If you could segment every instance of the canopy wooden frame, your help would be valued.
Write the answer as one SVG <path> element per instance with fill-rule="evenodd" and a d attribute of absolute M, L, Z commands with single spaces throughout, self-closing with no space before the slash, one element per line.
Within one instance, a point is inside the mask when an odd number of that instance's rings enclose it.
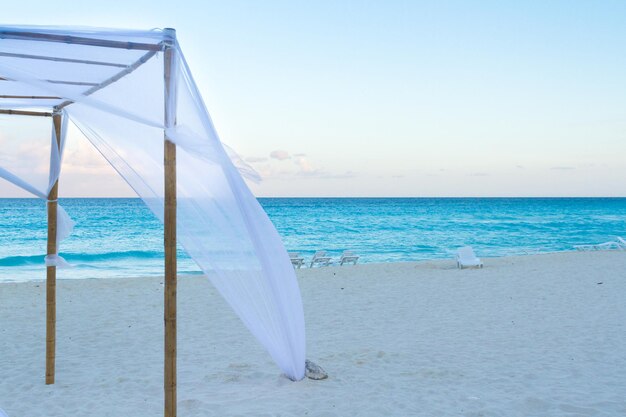
<path fill-rule="evenodd" d="M 172 127 L 177 122 L 170 119 L 172 111 L 168 97 L 174 90 L 173 70 L 175 63 L 175 45 L 176 31 L 167 27 L 164 31 L 164 40 L 156 44 L 132 42 L 124 42 L 84 37 L 46 34 L 25 31 L 21 32 L 0 30 L 0 39 L 29 40 L 40 42 L 51 42 L 109 48 L 146 51 L 144 55 L 130 65 L 118 63 L 12 53 L 0 53 L 0 57 L 5 57 L 115 67 L 122 69 L 113 76 L 98 83 L 86 82 L 78 80 L 44 80 L 50 83 L 90 87 L 81 94 L 88 96 L 114 83 L 134 71 L 159 52 L 164 52 L 164 128 Z M 175 417 L 177 413 L 176 400 L 176 304 L 177 282 L 176 237 L 176 145 L 168 139 L 164 129 L 164 239 L 165 261 L 164 318 L 164 417 Z M 56 266 L 47 266 L 46 271 L 46 363 L 45 380 L 46 384 L 55 384 L 56 334 Z M 57 140 L 57 147 L 61 146 L 62 109 L 72 104 L 73 100 L 66 100 L 53 106 L 51 111 L 36 111 L 0 108 L 0 114 L 9 115 L 37 117 L 51 117 Z M 48 232 L 47 243 L 47 255 L 57 254 L 56 240 L 57 230 L 57 204 L 59 181 L 57 180 L 48 194 L 47 209 Z M 5 99 L 50 100 L 63 100 L 57 96 L 0 95 L 0 103 Z M 2 83 L 14 81 L 0 75 L 0 93 L 2 90 Z"/>

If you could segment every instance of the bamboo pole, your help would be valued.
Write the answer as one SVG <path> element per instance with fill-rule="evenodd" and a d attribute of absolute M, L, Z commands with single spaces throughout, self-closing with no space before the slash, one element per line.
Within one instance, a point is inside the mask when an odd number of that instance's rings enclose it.
<path fill-rule="evenodd" d="M 75 81 L 65 80 L 44 79 L 39 81 L 55 84 L 72 85 L 77 86 L 88 86 L 93 87 L 98 85 L 98 83 L 92 82 Z M 11 82 L 17 81 L 16 80 L 9 78 L 4 77 L 0 77 L 0 81 Z"/>
<path fill-rule="evenodd" d="M 14 115 L 31 116 L 51 117 L 54 114 L 47 112 L 38 112 L 30 111 L 14 110 L 10 110 L 0 109 L 0 114 Z"/>
<path fill-rule="evenodd" d="M 89 86 L 93 87 L 98 85 L 98 83 L 92 82 L 75 81 L 61 80 L 54 80 L 49 79 L 45 80 L 42 80 L 42 81 L 53 84 L 73 85 L 74 86 Z"/>
<path fill-rule="evenodd" d="M 84 45 L 122 49 L 137 50 L 142 50 L 161 51 L 161 44 L 156 44 L 117 41 L 76 36 L 50 34 L 46 33 L 30 32 L 24 31 L 20 32 L 8 30 L 0 30 L 0 39 L 6 39 L 27 40 L 51 42 L 70 44 Z"/>
<path fill-rule="evenodd" d="M 176 240 L 176 145 L 164 134 L 164 196 L 165 200 L 164 211 L 164 233 L 165 267 L 164 312 L 165 335 L 164 346 L 164 417 L 176 417 L 177 413 L 176 368 L 176 309 L 177 275 Z M 171 38 L 165 42 L 164 57 L 164 72 L 165 94 L 164 119 L 166 127 L 171 127 L 176 121 L 171 119 L 170 96 L 174 91 L 172 72 L 172 68 L 175 62 L 173 43 L 175 42 L 175 31 L 171 29 L 165 29 L 166 34 Z"/>
<path fill-rule="evenodd" d="M 47 266 L 46 291 L 46 374 L 45 378 L 46 384 L 53 384 L 55 379 L 56 318 L 56 266 Z M 56 237 L 57 239 L 57 218 L 58 178 L 48 196 L 48 230 L 47 255 L 55 255 L 57 251 Z M 56 135 L 57 146 L 60 150 L 62 115 L 56 112 L 53 116 L 53 122 Z"/>
<path fill-rule="evenodd" d="M 0 98 L 5 99 L 32 99 L 37 100 L 42 99 L 48 100 L 61 99 L 61 97 L 55 96 L 37 96 L 17 95 L 0 95 Z"/>
<path fill-rule="evenodd" d="M 158 52 L 154 51 L 150 51 L 143 55 L 136 61 L 130 65 L 126 66 L 123 70 L 109 78 L 94 86 L 81 94 L 84 96 L 88 96 L 98 91 L 119 80 L 125 76 L 131 73 L 137 69 L 151 58 Z M 61 109 L 75 102 L 71 100 L 67 100 L 57 106 L 57 109 Z"/>
<path fill-rule="evenodd" d="M 0 52 L 0 56 L 11 58 L 15 58 L 35 60 L 44 60 L 58 62 L 71 63 L 93 65 L 106 66 L 124 68 L 128 65 L 123 64 L 100 61 L 87 60 L 68 58 L 46 56 L 26 54 L 10 53 Z"/>

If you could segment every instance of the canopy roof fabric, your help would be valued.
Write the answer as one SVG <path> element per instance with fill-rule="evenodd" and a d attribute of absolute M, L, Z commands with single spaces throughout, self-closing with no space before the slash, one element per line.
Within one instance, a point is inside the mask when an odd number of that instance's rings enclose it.
<path fill-rule="evenodd" d="M 305 339 L 302 303 L 295 274 L 277 231 L 241 177 L 240 172 L 254 177 L 254 172 L 220 142 L 177 40 L 164 30 L 134 31 L 83 28 L 33 27 L 5 27 L 0 27 L 0 114 L 29 115 L 61 115 L 75 125 L 136 192 L 159 219 L 164 221 L 164 135 L 177 146 L 177 235 L 179 243 L 201 268 L 248 328 L 268 351 L 284 373 L 294 380 L 303 378 L 305 362 Z M 64 127 L 59 139 L 60 151 L 54 152 L 57 135 L 35 138 L 25 133 L 21 144 L 4 144 L 0 150 L 0 176 L 44 199 L 59 175 L 65 137 Z M 171 73 L 164 72 L 164 45 L 174 49 Z M 46 149 L 50 152 L 30 152 L 28 163 L 24 163 L 24 143 L 37 150 Z"/>

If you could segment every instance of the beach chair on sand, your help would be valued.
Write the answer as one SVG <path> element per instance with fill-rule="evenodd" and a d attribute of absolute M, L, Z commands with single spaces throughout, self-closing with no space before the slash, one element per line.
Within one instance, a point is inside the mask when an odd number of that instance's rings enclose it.
<path fill-rule="evenodd" d="M 288 252 L 289 256 L 294 269 L 296 268 L 300 269 L 304 264 L 304 258 L 300 257 L 299 253 L 292 252 Z"/>
<path fill-rule="evenodd" d="M 456 255 L 457 267 L 461 269 L 465 267 L 475 267 L 482 268 L 483 264 L 479 258 L 477 258 L 471 246 L 467 246 L 458 249 Z"/>
<path fill-rule="evenodd" d="M 615 241 L 611 241 L 603 243 L 597 244 L 578 245 L 574 245 L 574 248 L 579 251 L 591 251 L 614 250 L 626 250 L 626 242 L 622 237 L 617 236 Z"/>
<path fill-rule="evenodd" d="M 339 260 L 339 265 L 341 266 L 345 263 L 352 262 L 354 266 L 355 264 L 356 266 L 357 261 L 359 258 L 359 256 L 355 254 L 351 251 L 344 251 Z"/>
<path fill-rule="evenodd" d="M 574 248 L 579 251 L 592 251 L 615 250 L 619 250 L 621 249 L 617 242 L 604 242 L 606 243 L 595 244 L 579 245 L 575 245 Z"/>
<path fill-rule="evenodd" d="M 328 266 L 331 262 L 331 258 L 326 255 L 326 251 L 317 251 L 314 255 L 310 263 L 310 268 L 313 268 L 314 265 L 324 266 Z"/>

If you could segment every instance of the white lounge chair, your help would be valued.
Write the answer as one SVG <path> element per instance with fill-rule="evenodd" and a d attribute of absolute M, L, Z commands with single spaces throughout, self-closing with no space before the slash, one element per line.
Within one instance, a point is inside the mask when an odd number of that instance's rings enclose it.
<path fill-rule="evenodd" d="M 299 253 L 292 252 L 288 252 L 289 256 L 294 269 L 296 268 L 300 269 L 304 264 L 304 258 L 300 257 Z"/>
<path fill-rule="evenodd" d="M 575 245 L 574 248 L 579 251 L 591 251 L 614 250 L 620 250 L 621 248 L 617 242 L 606 242 L 604 243 L 597 244 L 579 245 Z"/>
<path fill-rule="evenodd" d="M 326 251 L 317 251 L 314 255 L 310 263 L 310 268 L 313 268 L 314 265 L 324 266 L 328 266 L 331 262 L 331 258 L 326 255 Z"/>
<path fill-rule="evenodd" d="M 574 245 L 574 248 L 579 251 L 589 251 L 612 250 L 626 250 L 626 241 L 622 238 L 618 236 L 615 241 L 611 241 L 598 244 L 578 245 Z"/>
<path fill-rule="evenodd" d="M 456 257 L 457 267 L 461 269 L 465 267 L 477 267 L 482 268 L 483 264 L 479 258 L 477 258 L 471 246 L 465 246 L 467 247 L 462 247 L 457 250 Z"/>
<path fill-rule="evenodd" d="M 351 262 L 352 262 L 355 266 L 359 258 L 359 256 L 355 254 L 351 251 L 344 251 L 339 260 L 339 264 L 341 267 L 344 263 Z"/>

